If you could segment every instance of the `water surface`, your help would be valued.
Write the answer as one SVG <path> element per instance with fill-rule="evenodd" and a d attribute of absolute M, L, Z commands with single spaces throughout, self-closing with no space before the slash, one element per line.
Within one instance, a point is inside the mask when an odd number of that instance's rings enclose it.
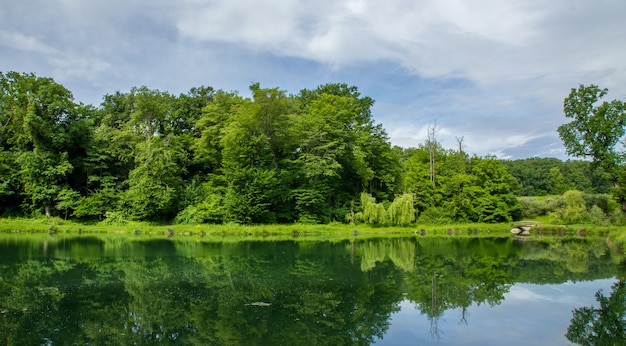
<path fill-rule="evenodd" d="M 0 343 L 26 345 L 83 345 L 87 344 L 164 345 L 426 345 L 570 345 L 565 335 L 575 308 L 597 304 L 594 294 L 600 289 L 608 295 L 618 278 L 624 278 L 623 254 L 610 250 L 601 239 L 556 238 L 550 241 L 519 241 L 512 238 L 436 238 L 418 237 L 362 239 L 357 237 L 340 241 L 295 240 L 291 241 L 252 240 L 240 241 L 207 237 L 87 236 L 0 234 Z"/>

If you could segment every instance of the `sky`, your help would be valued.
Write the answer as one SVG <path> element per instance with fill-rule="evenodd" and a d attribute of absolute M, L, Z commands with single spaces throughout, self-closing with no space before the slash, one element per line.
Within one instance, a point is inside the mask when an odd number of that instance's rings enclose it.
<path fill-rule="evenodd" d="M 568 158 L 556 128 L 569 121 L 562 112 L 563 100 L 577 86 L 595 84 L 610 90 L 605 100 L 626 99 L 626 0 L 613 0 L 225 0 L 0 0 L 0 71 L 32 72 L 41 77 L 50 77 L 72 91 L 76 101 L 97 106 L 107 94 L 142 86 L 179 95 L 194 87 L 208 86 L 250 97 L 249 85 L 257 82 L 268 88 L 276 87 L 290 94 L 328 83 L 344 83 L 357 87 L 363 96 L 374 98 L 373 119 L 384 127 L 393 145 L 416 147 L 425 142 L 429 128 L 436 129 L 436 138 L 444 148 L 457 149 L 460 143 L 466 153 L 479 156 L 494 155 L 503 159 L 542 157 Z"/>

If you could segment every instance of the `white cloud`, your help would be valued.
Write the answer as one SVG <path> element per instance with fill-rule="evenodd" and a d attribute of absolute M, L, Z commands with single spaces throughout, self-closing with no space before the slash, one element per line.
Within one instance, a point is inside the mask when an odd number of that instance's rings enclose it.
<path fill-rule="evenodd" d="M 18 32 L 14 31 L 0 30 L 0 44 L 10 48 L 22 51 L 30 52 L 35 53 L 56 53 L 55 49 L 46 44 L 36 37 L 28 35 Z"/>
<path fill-rule="evenodd" d="M 54 68 L 55 73 L 60 80 L 67 80 L 73 78 L 77 78 L 94 82 L 95 83 L 99 83 L 99 79 L 105 74 L 113 72 L 113 66 L 109 63 L 104 61 L 100 61 L 96 59 L 90 59 L 78 57 L 69 57 L 55 56 L 50 58 L 50 60 Z"/>
<path fill-rule="evenodd" d="M 269 47 L 275 52 L 287 56 L 306 58 L 332 64 L 348 64 L 353 62 L 386 59 L 402 63 L 407 68 L 424 76 L 466 75 L 479 74 L 479 69 L 494 65 L 485 58 L 485 54 L 501 54 L 511 49 L 523 49 L 530 40 L 538 35 L 534 25 L 540 17 L 538 11 L 508 2 L 489 0 L 469 3 L 459 0 L 437 1 L 419 1 L 393 0 L 384 2 L 376 1 L 283 1 L 279 7 L 272 0 L 251 1 L 212 2 L 201 7 L 199 2 L 180 18 L 177 26 L 183 35 L 202 40 L 235 42 L 255 49 Z"/>
<path fill-rule="evenodd" d="M 523 147 L 527 156 L 560 151 L 556 127 L 563 122 L 562 101 L 573 86 L 592 83 L 611 89 L 611 98 L 626 98 L 626 46 L 621 44 L 626 27 L 626 2 L 615 0 L 593 2 L 578 0 L 538 0 L 516 1 L 484 0 L 334 0 L 187 0 L 175 1 L 111 0 L 107 1 L 53 0 L 45 1 L 24 0 L 7 2 L 0 9 L 0 62 L 3 68 L 36 72 L 58 78 L 71 89 L 73 85 L 102 95 L 118 88 L 142 84 L 178 93 L 201 84 L 245 92 L 249 84 L 257 81 L 270 87 L 311 88 L 319 83 L 339 81 L 357 85 L 362 92 L 377 101 L 374 117 L 385 126 L 395 144 L 418 145 L 424 138 L 424 129 L 435 121 L 447 133 L 439 133 L 446 147 L 455 147 L 457 138 L 463 135 L 468 151 L 479 154 L 494 153 L 504 157 Z"/>

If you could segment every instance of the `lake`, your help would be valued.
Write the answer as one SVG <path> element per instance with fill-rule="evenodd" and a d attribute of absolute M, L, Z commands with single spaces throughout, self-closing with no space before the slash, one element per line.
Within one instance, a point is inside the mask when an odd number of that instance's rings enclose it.
<path fill-rule="evenodd" d="M 250 239 L 232 239 L 225 237 L 173 236 L 57 235 L 21 233 L 0 235 L 0 344 L 21 345 L 372 345 L 567 345 L 572 343 L 565 337 L 574 309 L 599 305 L 595 295 L 600 289 L 605 297 L 626 273 L 623 253 L 608 248 L 602 239 L 556 237 L 540 241 L 509 237 L 484 238 L 446 237 L 420 237 L 366 238 L 358 235 L 348 239 L 322 241 L 299 237 L 292 240 Z"/>

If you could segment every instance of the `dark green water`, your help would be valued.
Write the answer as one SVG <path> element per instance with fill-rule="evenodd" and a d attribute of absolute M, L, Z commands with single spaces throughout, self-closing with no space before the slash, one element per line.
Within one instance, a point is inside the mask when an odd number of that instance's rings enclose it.
<path fill-rule="evenodd" d="M 17 345 L 364 345 L 372 344 L 389 345 L 569 345 L 565 336 L 574 308 L 597 305 L 594 295 L 600 288 L 607 296 L 618 279 L 626 276 L 623 254 L 609 250 L 603 240 L 557 238 L 550 242 L 517 241 L 512 238 L 408 238 L 354 239 L 342 241 L 254 241 L 227 242 L 216 239 L 192 237 L 168 238 L 0 234 L 0 344 Z"/>

